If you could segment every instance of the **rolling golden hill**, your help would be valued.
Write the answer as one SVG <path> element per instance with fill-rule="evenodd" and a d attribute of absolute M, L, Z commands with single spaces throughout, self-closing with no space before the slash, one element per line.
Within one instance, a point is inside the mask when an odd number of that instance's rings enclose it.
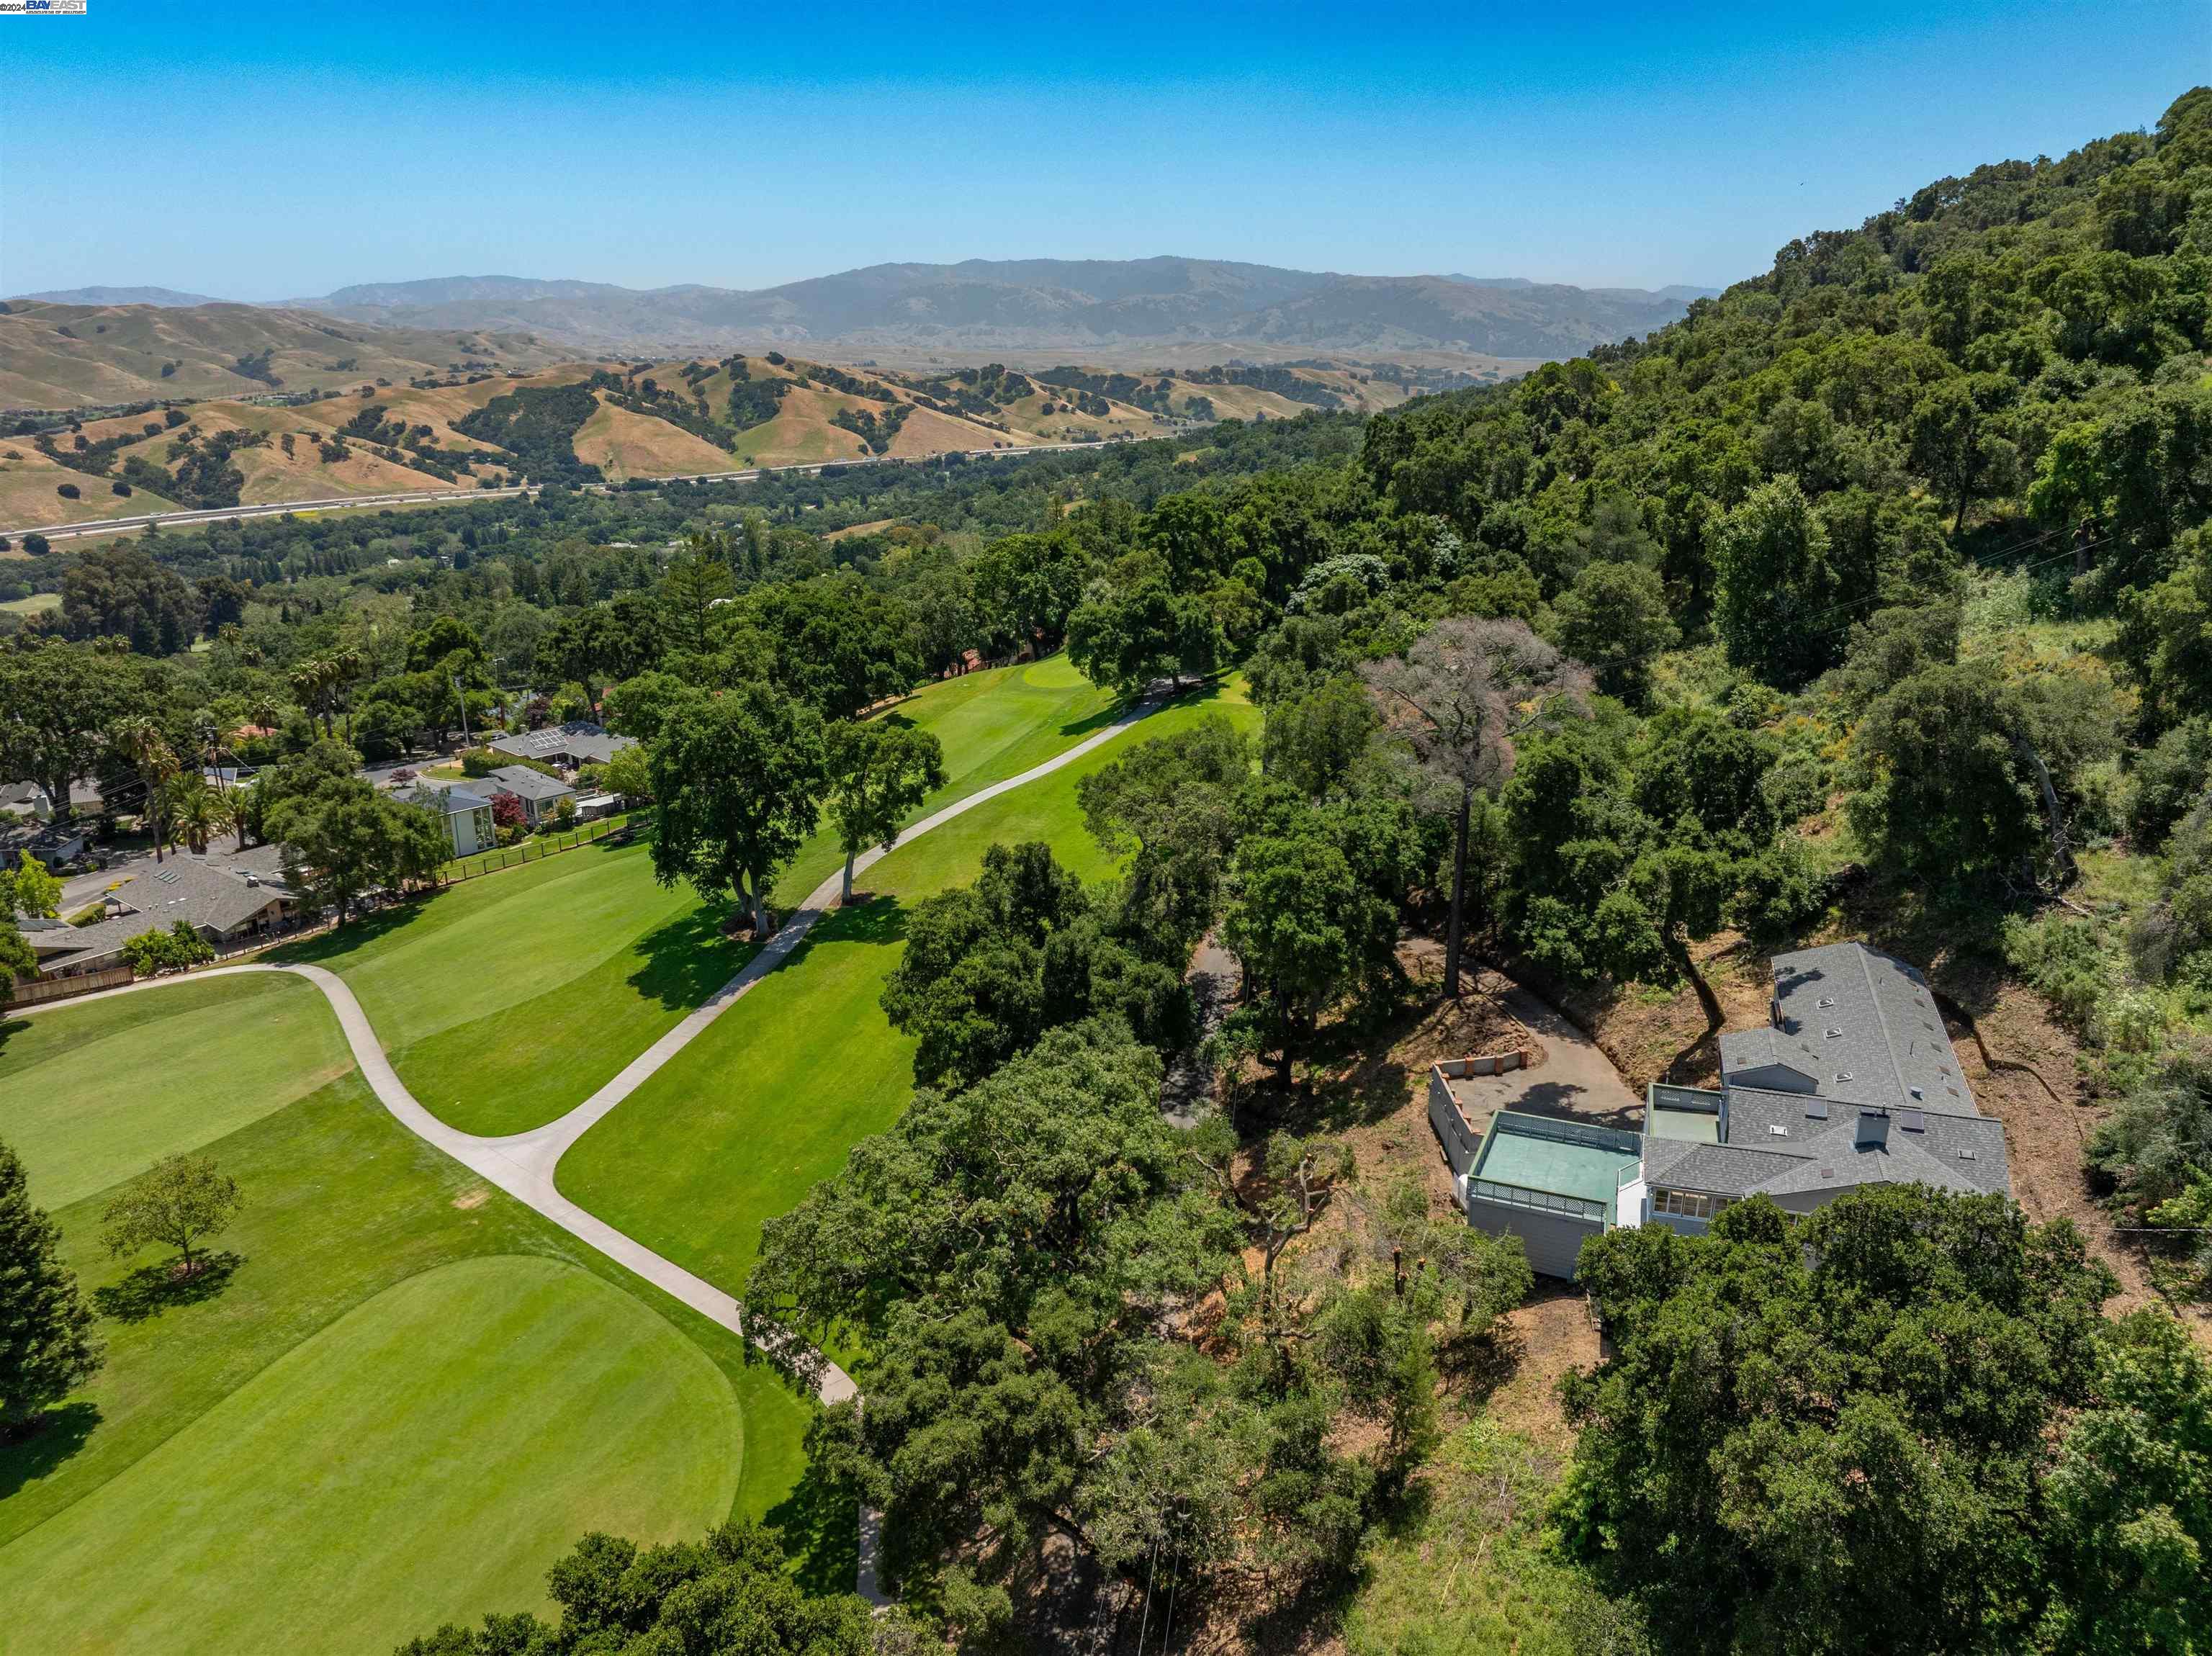
<path fill-rule="evenodd" d="M 201 307 L 30 306 L 18 301 L 0 321 L 0 385 L 27 384 L 41 372 L 21 354 L 25 329 L 50 344 L 65 325 L 88 350 L 73 366 L 179 347 L 175 328 L 198 331 L 200 357 L 159 384 L 173 392 L 240 375 L 215 361 L 221 352 L 258 342 L 283 388 L 254 385 L 253 396 L 174 397 L 140 413 L 73 422 L 49 416 L 0 439 L 0 525 L 20 529 L 86 522 L 138 513 L 420 492 L 465 492 L 520 482 L 615 482 L 741 469 L 934 456 L 949 452 L 1135 440 L 1223 419 L 1288 418 L 1320 408 L 1367 413 L 1397 404 L 1417 388 L 1405 370 L 1366 364 L 1218 365 L 1137 373 L 1067 367 L 1014 370 L 996 363 L 927 373 L 802 361 L 775 354 L 640 362 L 566 362 L 507 369 L 423 362 L 380 336 L 375 354 L 360 355 L 308 313 Z M 214 312 L 243 312 L 228 336 L 206 332 Z M 454 344 L 492 347 L 492 338 L 423 336 Z M 377 383 L 408 373 L 417 383 Z"/>

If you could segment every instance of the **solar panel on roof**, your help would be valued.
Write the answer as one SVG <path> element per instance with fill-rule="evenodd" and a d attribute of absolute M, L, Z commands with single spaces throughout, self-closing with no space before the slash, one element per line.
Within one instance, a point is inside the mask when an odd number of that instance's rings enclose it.
<path fill-rule="evenodd" d="M 1908 1109 L 1899 1112 L 1899 1124 L 1905 1131 L 1922 1132 L 1925 1131 L 1924 1112 L 1915 1109 Z"/>
<path fill-rule="evenodd" d="M 1827 1103 L 1824 1101 L 1808 1101 L 1805 1107 L 1807 1117 L 1810 1119 L 1825 1120 L 1828 1119 L 1829 1113 Z"/>

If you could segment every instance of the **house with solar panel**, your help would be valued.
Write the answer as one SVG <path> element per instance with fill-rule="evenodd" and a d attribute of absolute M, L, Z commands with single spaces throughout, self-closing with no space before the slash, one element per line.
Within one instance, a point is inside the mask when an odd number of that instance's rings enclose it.
<path fill-rule="evenodd" d="M 1722 1034 L 1718 1089 L 1654 1085 L 1648 1089 L 1641 1131 L 1501 1108 L 1477 1132 L 1442 1065 L 1431 1072 L 1430 1110 L 1470 1222 L 1492 1233 L 1521 1235 L 1537 1271 L 1571 1278 L 1583 1241 L 1617 1227 L 1656 1224 L 1698 1234 L 1729 1204 L 1764 1194 L 1788 1212 L 1806 1213 L 1862 1185 L 1917 1183 L 1960 1193 L 2010 1193 L 2002 1125 L 1978 1112 L 1923 975 L 1907 963 L 1856 943 L 1837 943 L 1775 956 L 1768 1026 Z"/>
<path fill-rule="evenodd" d="M 615 753 L 635 744 L 635 738 L 611 733 L 596 723 L 574 721 L 494 737 L 486 745 L 510 758 L 553 765 L 561 770 L 572 772 L 582 766 L 605 764 Z"/>

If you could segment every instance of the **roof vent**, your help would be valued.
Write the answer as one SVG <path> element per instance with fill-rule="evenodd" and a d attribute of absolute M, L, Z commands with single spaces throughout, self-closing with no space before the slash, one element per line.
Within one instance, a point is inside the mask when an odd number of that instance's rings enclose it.
<path fill-rule="evenodd" d="M 1769 1129 L 1770 1136 L 1778 1137 L 1788 1137 L 1788 1130 L 1785 1125 L 1778 1124 L 1770 1124 Z"/>
<path fill-rule="evenodd" d="M 1824 1166 L 1820 1170 L 1820 1176 L 1824 1179 L 1832 1179 L 1834 1175 L 1834 1171 L 1832 1166 Z"/>
<path fill-rule="evenodd" d="M 1823 1010 L 1832 1008 L 1836 1004 L 1833 997 L 1822 997 L 1817 1000 L 1816 1004 L 1818 1008 Z"/>
<path fill-rule="evenodd" d="M 1911 1097 L 1916 1100 L 1922 1100 L 1923 1096 L 1923 1089 L 1917 1085 L 1908 1087 L 1908 1092 Z"/>
<path fill-rule="evenodd" d="M 1957 1151 L 1958 1159 L 1966 1162 L 1972 1162 L 1977 1160 L 1977 1154 L 1975 1150 L 1970 1148 L 1961 1148 Z"/>
<path fill-rule="evenodd" d="M 1826 1030 L 1826 1037 L 1829 1039 L 1841 1038 L 1844 1032 L 1841 1028 L 1831 1027 Z"/>
<path fill-rule="evenodd" d="M 1847 1071 L 1839 1071 L 1835 1074 L 1834 1080 L 1839 1083 L 1845 1083 L 1850 1082 L 1854 1079 L 1852 1072 Z"/>

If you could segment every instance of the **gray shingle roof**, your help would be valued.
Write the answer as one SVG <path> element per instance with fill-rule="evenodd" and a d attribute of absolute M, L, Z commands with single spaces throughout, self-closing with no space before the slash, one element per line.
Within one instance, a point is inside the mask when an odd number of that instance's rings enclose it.
<path fill-rule="evenodd" d="M 222 937 L 236 930 L 272 905 L 296 901 L 296 893 L 273 872 L 276 847 L 263 846 L 239 854 L 234 846 L 228 855 L 219 844 L 206 857 L 179 852 L 160 863 L 138 864 L 112 895 L 133 911 L 76 929 L 65 940 L 43 931 L 34 942 L 45 964 L 63 965 L 111 955 L 129 940 L 155 929 L 169 930 L 181 919 L 201 931 Z"/>
<path fill-rule="evenodd" d="M 522 765 L 501 767 L 477 780 L 482 784 L 490 786 L 524 799 L 548 800 L 574 793 L 574 788 L 567 783 Z"/>
<path fill-rule="evenodd" d="M 1789 1175 L 1799 1164 L 1798 1158 L 1784 1152 L 1647 1137 L 1644 1155 L 1644 1176 L 1649 1184 L 1738 1197 L 1769 1187 L 1769 1181 Z"/>
<path fill-rule="evenodd" d="M 429 805 L 447 816 L 490 807 L 488 793 L 481 795 L 466 787 L 448 784 L 420 783 L 392 792 L 392 798 L 403 803 Z"/>
<path fill-rule="evenodd" d="M 1729 1089 L 1723 1117 L 1726 1145 L 1783 1154 L 1802 1160 L 1809 1170 L 1756 1187 L 1771 1194 L 1876 1182 L 1923 1182 L 1960 1192 L 2008 1190 L 2008 1163 L 2002 1124 L 1978 1113 L 1950 1113 L 1898 1102 L 1882 1110 L 1811 1096 L 1736 1087 Z M 1879 1145 L 1861 1144 L 1860 1116 L 1877 1118 L 1882 1129 Z"/>
<path fill-rule="evenodd" d="M 1773 957 L 1776 1024 L 1769 1029 L 1725 1032 L 1721 1040 L 1723 1083 L 1737 1072 L 1780 1062 L 1813 1077 L 1814 1091 L 1826 1098 L 1868 1105 L 1915 1104 L 1954 1113 L 1974 1113 L 1974 1101 L 1923 976 L 1910 965 L 1856 943 L 1820 946 Z"/>
<path fill-rule="evenodd" d="M 498 751 L 523 758 L 546 760 L 565 755 L 580 763 L 603 763 L 617 751 L 635 744 L 635 738 L 611 734 L 597 724 L 579 721 L 494 738 L 489 744 Z"/>

